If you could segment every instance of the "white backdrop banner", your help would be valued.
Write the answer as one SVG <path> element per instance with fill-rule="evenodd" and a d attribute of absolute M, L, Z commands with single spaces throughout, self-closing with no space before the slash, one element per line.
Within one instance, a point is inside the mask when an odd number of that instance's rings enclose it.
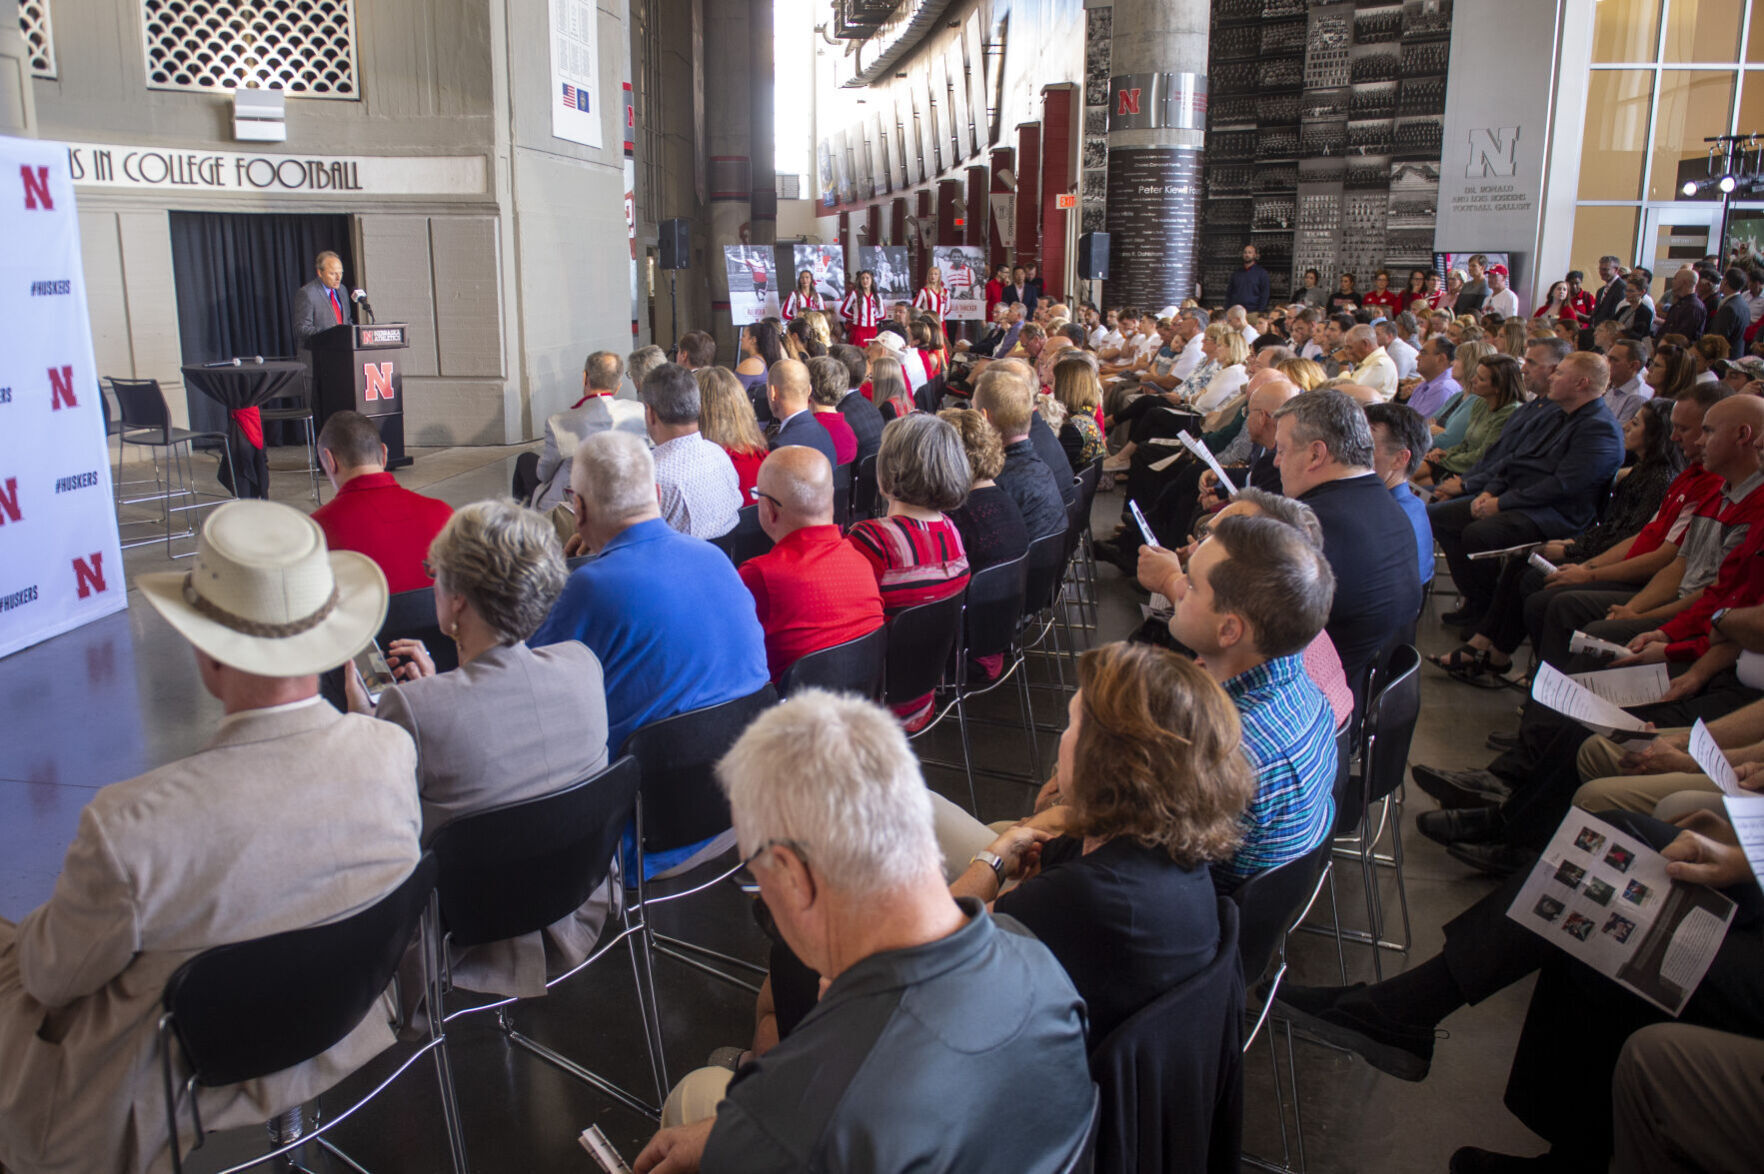
<path fill-rule="evenodd" d="M 939 267 L 950 298 L 946 320 L 955 321 L 966 320 L 985 321 L 985 250 L 978 246 L 937 246 L 932 249 L 933 263 Z"/>
<path fill-rule="evenodd" d="M 0 320 L 6 323 L 0 350 L 0 657 L 126 607 L 126 591 L 84 283 L 68 149 L 64 144 L 0 138 L 0 236 L 8 245 L 0 254 Z"/>

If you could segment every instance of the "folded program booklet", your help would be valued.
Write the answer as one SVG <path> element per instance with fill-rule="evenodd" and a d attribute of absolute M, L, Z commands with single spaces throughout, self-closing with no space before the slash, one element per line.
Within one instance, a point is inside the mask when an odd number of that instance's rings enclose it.
<path fill-rule="evenodd" d="M 1665 858 L 1652 848 L 1578 808 L 1571 808 L 1508 911 L 1508 917 L 1675 1017 L 1703 979 L 1732 922 L 1735 906 L 1730 899 L 1709 887 L 1674 881 L 1667 876 Z"/>

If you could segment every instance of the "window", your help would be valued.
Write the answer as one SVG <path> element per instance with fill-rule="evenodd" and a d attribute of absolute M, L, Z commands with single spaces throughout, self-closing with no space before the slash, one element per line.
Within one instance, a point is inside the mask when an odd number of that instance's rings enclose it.
<path fill-rule="evenodd" d="M 57 76 L 51 20 L 48 0 L 22 0 L 19 11 L 20 29 L 27 46 L 30 76 L 53 79 Z"/>
<path fill-rule="evenodd" d="M 352 0 L 142 0 L 147 78 L 149 88 L 230 92 L 244 87 L 280 90 L 291 96 L 358 100 Z"/>

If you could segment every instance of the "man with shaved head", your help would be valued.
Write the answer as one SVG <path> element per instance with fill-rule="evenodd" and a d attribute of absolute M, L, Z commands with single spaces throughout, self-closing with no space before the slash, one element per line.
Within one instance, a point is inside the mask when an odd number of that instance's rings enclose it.
<path fill-rule="evenodd" d="M 774 683 L 801 656 L 859 638 L 881 626 L 885 617 L 877 581 L 869 563 L 844 537 L 834 520 L 834 495 L 831 465 L 822 454 L 803 446 L 791 445 L 774 450 L 761 466 L 757 481 L 759 523 L 774 545 L 771 551 L 742 563 L 738 573 L 753 596 L 756 613 L 765 634 L 768 669 Z"/>
<path fill-rule="evenodd" d="M 1446 621 L 1459 624 L 1479 624 L 1491 605 L 1501 564 L 1495 559 L 1469 560 L 1472 553 L 1573 536 L 1591 525 L 1625 453 L 1620 428 L 1603 397 L 1609 382 L 1609 368 L 1602 355 L 1578 351 L 1565 358 L 1548 374 L 1548 403 L 1527 417 L 1526 427 L 1515 430 L 1511 424 L 1487 454 L 1463 476 L 1463 495 L 1428 506 L 1432 531 L 1446 555 L 1454 581 L 1462 594 L 1461 608 Z"/>
<path fill-rule="evenodd" d="M 823 454 L 830 466 L 836 463 L 836 450 L 829 431 L 814 419 L 810 407 L 812 381 L 806 364 L 798 360 L 786 359 L 773 364 L 768 372 L 767 397 L 773 421 L 767 428 L 769 446 L 774 451 L 787 446 L 805 446 Z"/>

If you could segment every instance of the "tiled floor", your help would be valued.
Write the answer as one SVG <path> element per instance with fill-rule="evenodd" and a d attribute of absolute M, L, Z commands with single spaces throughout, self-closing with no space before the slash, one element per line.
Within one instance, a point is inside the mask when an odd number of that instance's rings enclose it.
<path fill-rule="evenodd" d="M 80 809 L 94 788 L 190 752 L 202 743 L 218 717 L 218 706 L 200 690 L 185 645 L 133 595 L 130 610 L 0 661 L 0 694 L 8 722 L 0 742 L 0 916 L 15 919 L 48 897 Z M 1451 1017 L 1429 1081 L 1416 1086 L 1386 1078 L 1351 1057 L 1301 1040 L 1297 1044 L 1306 1155 L 1314 1172 L 1444 1171 L 1450 1153 L 1464 1143 L 1529 1154 L 1542 1146 L 1499 1105 L 1506 1069 L 1529 991 L 1528 984 Z M 648 1136 L 650 1124 L 528 1054 L 507 1048 L 487 1018 L 455 1024 L 451 1047 L 473 1165 L 481 1171 L 580 1171 L 592 1168 L 573 1137 L 596 1122 L 630 1158 Z M 629 964 L 614 954 L 515 1018 L 522 1029 L 636 1090 L 647 1086 L 648 1070 L 634 1013 Z M 415 1067 L 374 1104 L 335 1130 L 342 1146 L 372 1171 L 430 1172 L 448 1167 L 430 1070 Z M 714 1046 L 746 1042 L 752 1019 L 752 996 L 665 958 L 656 963 L 670 1075 L 695 1067 Z M 1423 708 L 1411 759 L 1450 766 L 1482 765 L 1486 732 L 1513 727 L 1516 693 L 1471 690 L 1423 667 Z M 1413 830 L 1413 815 L 1431 802 L 1414 793 L 1404 822 L 1415 961 L 1437 950 L 1442 924 L 1490 888 Z M 506 492 L 515 449 L 422 450 L 399 480 L 456 504 Z M 763 961 L 763 942 L 737 894 L 712 890 L 662 915 L 683 936 Z M 1246 1062 L 1246 1139 L 1254 1153 L 1278 1157 L 1281 1148 L 1267 1052 L 1260 1044 Z M 1023 746 L 1013 697 L 999 695 L 978 710 L 1007 724 L 975 730 L 976 761 L 1018 770 Z M 1137 622 L 1140 597 L 1107 566 L 1101 572 L 1101 635 L 1119 639 Z M 1338 973 L 1333 941 L 1300 934 L 1292 946 L 1294 980 L 1326 984 Z M 287 449 L 272 456 L 274 494 L 293 505 L 312 507 L 296 452 Z M 980 780 L 981 814 L 990 820 L 1023 812 L 1031 793 L 1018 784 Z M 260 1140 L 251 1131 L 214 1140 L 194 1168 L 214 1169 Z M 1338 889 L 1346 924 L 1363 924 L 1364 908 L 1356 872 L 1343 869 Z M 171 566 L 160 543 L 127 552 L 128 576 Z M 956 736 L 938 731 L 919 745 L 926 758 L 960 759 Z M 1052 688 L 1037 690 L 1037 717 L 1046 724 L 1062 720 L 1063 700 Z M 960 802 L 967 797 L 960 773 L 932 768 L 931 784 Z M 1119 498 L 1102 495 L 1096 513 L 1098 533 L 1112 531 Z M 383 1063 L 345 1083 L 341 1093 L 359 1092 L 384 1074 Z M 1446 644 L 1431 618 L 1422 626 L 1424 652 Z M 1364 949 L 1349 949 L 1350 974 L 1369 978 Z M 313 1170 L 343 1169 L 329 1158 L 313 1158 Z M 1044 754 L 1051 754 L 1054 735 L 1043 734 Z"/>

